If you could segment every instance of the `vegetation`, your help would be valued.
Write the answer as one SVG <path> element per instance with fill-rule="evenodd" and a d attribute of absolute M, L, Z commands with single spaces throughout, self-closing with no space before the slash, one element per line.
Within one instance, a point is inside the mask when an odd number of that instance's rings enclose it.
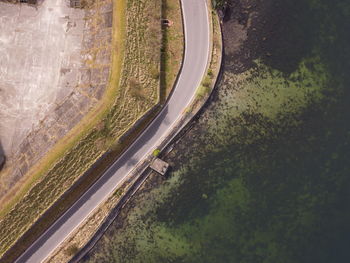
<path fill-rule="evenodd" d="M 113 194 L 115 197 L 118 197 L 122 196 L 123 193 L 123 189 L 118 188 Z"/>
<path fill-rule="evenodd" d="M 208 86 L 200 85 L 197 90 L 196 93 L 197 96 L 200 97 L 200 98 L 205 96 L 209 94 L 211 90 L 212 89 Z"/>
<path fill-rule="evenodd" d="M 123 229 L 118 228 L 118 238 L 115 234 L 116 229 L 112 225 L 111 232 L 107 233 L 88 257 L 88 262 L 122 262 L 126 261 L 135 262 L 158 262 L 163 254 L 166 258 L 170 257 L 174 251 L 180 252 L 183 251 L 181 240 L 177 238 L 171 238 L 170 236 L 158 229 L 153 232 L 154 229 L 149 229 L 148 227 L 154 218 L 145 216 L 151 207 L 138 198 L 136 200 L 131 200 L 130 207 L 138 206 L 137 211 L 142 213 L 141 217 L 129 209 L 125 209 L 119 218 L 124 218 L 127 216 L 128 221 L 131 217 L 137 221 L 131 220 L 125 223 L 129 226 L 123 225 Z M 219 23 L 217 16 L 213 16 L 213 42 L 214 42 L 211 61 L 207 74 L 202 83 L 202 88 L 209 93 L 219 72 L 221 59 L 220 60 L 221 50 L 221 37 Z M 161 203 L 165 200 L 164 191 L 159 192 L 154 186 L 151 179 L 151 184 L 147 183 L 153 190 L 147 189 L 147 194 L 141 189 L 135 196 L 143 196 L 147 195 L 147 202 L 151 203 L 153 198 L 148 195 L 151 191 L 151 195 L 157 196 L 157 204 Z M 137 253 L 145 247 L 145 250 L 153 248 L 153 242 L 157 242 L 161 240 L 170 245 L 165 250 L 160 250 L 156 257 L 149 256 L 146 252 L 141 255 Z M 164 185 L 164 188 L 172 187 L 175 182 L 171 179 Z M 121 241 L 121 245 L 113 248 L 114 251 L 118 250 L 118 253 L 113 253 L 108 249 Z M 210 199 L 209 194 L 203 193 L 201 195 L 202 199 Z M 153 236 L 154 232 L 157 237 L 149 243 L 147 237 Z M 141 240 L 146 240 L 145 243 L 133 243 L 135 238 Z M 158 181 L 159 177 L 151 175 L 154 180 Z M 201 98 L 196 101 L 203 103 L 204 99 Z M 136 247 L 132 248 L 128 245 L 136 244 Z M 126 250 L 119 250 L 120 247 L 126 248 Z M 130 224 L 136 227 L 134 228 L 129 228 Z M 192 149 L 187 144 L 186 149 Z M 109 235 L 112 231 L 115 235 Z M 120 221 L 114 223 L 117 225 Z M 130 239 L 126 238 L 130 235 Z M 198 260 L 192 262 L 200 262 Z M 154 152 L 155 155 L 159 153 Z M 146 212 L 143 214 L 145 208 Z M 142 230 L 147 229 L 146 232 Z M 131 232 L 127 231 L 131 229 Z M 138 235 L 132 235 L 136 233 Z"/>
<path fill-rule="evenodd" d="M 155 0 L 150 1 L 128 0 L 114 0 L 113 37 L 113 48 L 110 82 L 109 86 L 101 104 L 92 112 L 49 153 L 35 168 L 35 172 L 28 175 L 28 179 L 21 188 L 17 195 L 0 212 L 0 256 L 4 253 L 64 192 L 72 186 L 91 165 L 109 148 L 110 154 L 99 163 L 95 170 L 87 175 L 82 182 L 74 187 L 70 194 L 55 204 L 55 208 L 46 212 L 45 219 L 34 225 L 20 242 L 12 250 L 11 256 L 15 257 L 57 218 L 70 204 L 74 202 L 87 187 L 92 184 L 104 170 L 141 131 L 157 112 L 155 110 L 137 127 L 125 137 L 121 137 L 141 116 L 160 101 L 164 101 L 171 90 L 181 65 L 183 50 L 183 35 L 180 4 L 178 0 L 163 0 L 163 4 Z M 173 26 L 163 29 L 163 43 L 161 38 L 160 19 L 161 10 L 164 16 L 174 22 Z M 109 0 L 100 0 L 89 4 L 89 8 Z M 162 44 L 162 53 L 153 52 L 161 49 Z M 5 259 L 11 261 L 10 256 Z"/>
<path fill-rule="evenodd" d="M 160 150 L 159 149 L 155 149 L 153 152 L 153 156 L 156 157 L 160 154 Z"/>
<path fill-rule="evenodd" d="M 223 0 L 212 0 L 211 3 L 212 1 L 212 5 L 214 9 L 219 9 L 223 7 L 227 1 Z"/>
<path fill-rule="evenodd" d="M 113 44 L 114 48 L 110 81 L 110 86 L 105 95 L 105 105 L 106 109 L 93 118 L 92 124 L 88 124 L 78 136 L 72 142 L 62 141 L 63 147 L 51 157 L 51 160 L 41 167 L 40 172 L 31 178 L 30 183 L 25 185 L 18 195 L 2 214 L 2 218 L 0 222 L 0 256 L 4 253 L 64 192 L 109 148 L 113 146 L 115 140 L 121 137 L 142 115 L 159 102 L 159 78 L 155 78 L 155 68 L 159 69 L 161 38 L 160 18 L 161 10 L 161 5 L 159 1 L 117 0 L 114 3 L 114 21 Z M 44 220 L 36 235 L 57 216 L 57 210 L 49 220 Z M 67 204 L 58 207 L 58 211 L 63 211 Z M 79 188 L 77 193 L 69 198 L 73 199 L 79 196 Z M 30 243 L 30 238 L 25 240 Z M 100 4 L 102 0 L 94 4 Z M 58 162 L 56 156 L 60 156 Z M 91 178 L 90 183 L 95 179 Z M 131 88 L 130 84 L 135 84 Z"/>
<path fill-rule="evenodd" d="M 68 256 L 72 256 L 76 254 L 79 250 L 79 247 L 77 245 L 73 244 L 71 245 L 66 249 L 66 253 Z"/>

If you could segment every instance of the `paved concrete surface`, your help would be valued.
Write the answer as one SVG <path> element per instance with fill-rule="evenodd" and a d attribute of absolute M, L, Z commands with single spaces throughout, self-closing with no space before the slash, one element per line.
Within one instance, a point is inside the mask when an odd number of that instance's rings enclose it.
<path fill-rule="evenodd" d="M 69 0 L 44 0 L 36 7 L 23 4 L 9 4 L 0 1 L 0 153 L 0 158 L 3 149 L 6 156 L 6 163 L 0 174 L 0 202 L 29 170 L 39 160 L 62 138 L 67 134 L 102 97 L 108 82 L 111 58 L 112 25 L 113 9 L 112 0 L 96 0 L 91 8 L 85 11 L 68 7 Z"/>
<path fill-rule="evenodd" d="M 6 155 L 11 156 L 18 148 L 20 143 L 28 134 L 47 114 L 71 92 L 78 81 L 78 72 L 81 65 L 80 53 L 84 26 L 84 14 L 82 10 L 69 8 L 65 0 L 45 0 L 36 8 L 25 4 L 17 5 L 4 3 L 0 3 L 0 135 L 0 139 Z"/>
<path fill-rule="evenodd" d="M 158 158 L 156 158 L 151 164 L 149 167 L 153 170 L 160 174 L 164 176 L 169 168 L 169 164 L 166 162 Z"/>
<path fill-rule="evenodd" d="M 116 188 L 123 180 L 146 155 L 151 153 L 155 148 L 170 131 L 180 117 L 195 95 L 197 87 L 199 86 L 207 65 L 210 51 L 209 44 L 209 25 L 208 12 L 206 0 L 182 0 L 186 45 L 184 63 L 179 79 L 174 92 L 165 107 L 151 124 L 129 148 L 83 196 L 30 247 L 16 262 L 29 262 L 37 263 L 42 262 L 46 258 L 85 220 L 90 213 L 102 203 Z"/>

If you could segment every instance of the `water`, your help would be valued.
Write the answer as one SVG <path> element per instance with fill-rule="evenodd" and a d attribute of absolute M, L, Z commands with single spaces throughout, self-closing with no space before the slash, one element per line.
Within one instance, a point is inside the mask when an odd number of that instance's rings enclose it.
<path fill-rule="evenodd" d="M 221 81 L 213 102 L 192 130 L 166 159 L 173 164 L 174 169 L 166 180 L 153 176 L 146 186 L 130 204 L 83 262 L 262 262 L 271 263 L 350 262 L 350 139 L 350 0 L 266 0 L 262 1 L 232 1 L 224 27 L 226 49 L 224 75 Z"/>

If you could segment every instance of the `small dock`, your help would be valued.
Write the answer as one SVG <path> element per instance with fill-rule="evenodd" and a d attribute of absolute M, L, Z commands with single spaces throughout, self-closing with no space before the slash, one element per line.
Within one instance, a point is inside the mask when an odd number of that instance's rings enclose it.
<path fill-rule="evenodd" d="M 165 175 L 169 168 L 169 164 L 166 162 L 158 158 L 157 158 L 151 163 L 150 168 L 163 176 Z"/>

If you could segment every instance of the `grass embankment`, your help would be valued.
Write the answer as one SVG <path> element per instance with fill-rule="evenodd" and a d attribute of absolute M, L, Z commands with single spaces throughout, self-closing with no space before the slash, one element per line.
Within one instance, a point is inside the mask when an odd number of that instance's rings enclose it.
<path fill-rule="evenodd" d="M 162 16 L 173 23 L 171 27 L 163 27 L 163 41 L 161 59 L 161 72 L 160 76 L 161 84 L 161 102 L 165 101 L 170 93 L 175 83 L 175 81 L 180 69 L 183 56 L 184 39 L 183 36 L 183 27 L 180 0 L 162 0 Z M 74 232 L 48 260 L 48 262 L 67 262 L 74 256 L 76 252 L 88 242 L 97 230 L 109 212 L 121 198 L 124 192 L 133 182 L 126 182 L 102 205 Z M 134 138 L 157 112 L 156 111 L 128 137 L 130 138 Z M 101 165 L 97 168 L 105 167 L 105 165 Z M 153 154 L 157 153 L 156 149 Z M 108 157 L 112 158 L 113 154 Z"/>
<path fill-rule="evenodd" d="M 163 27 L 163 38 L 161 64 L 161 73 L 160 77 L 161 81 L 161 102 L 164 102 L 167 98 L 175 84 L 175 81 L 180 69 L 183 56 L 184 41 L 181 9 L 180 0 L 162 0 L 162 17 L 168 19 L 173 23 L 171 27 Z M 72 234 L 52 256 L 49 260 L 49 262 L 67 262 L 75 255 L 76 251 L 85 245 L 91 238 L 109 212 L 121 198 L 125 189 L 132 183 L 125 183 L 102 205 L 95 211 L 83 225 Z M 128 137 L 133 138 L 142 130 L 147 123 L 147 121 Z M 155 112 L 149 119 L 157 113 Z M 101 165 L 100 168 L 105 166 Z"/>
<path fill-rule="evenodd" d="M 163 50 L 161 60 L 162 65 L 160 78 L 161 80 L 161 102 L 164 102 L 170 93 L 174 85 L 175 81 L 180 69 L 183 56 L 183 48 L 184 46 L 182 18 L 180 0 L 162 0 L 162 16 L 173 23 L 171 27 L 163 27 Z M 133 183 L 130 182 L 121 187 L 102 205 L 96 210 L 82 226 L 73 233 L 51 257 L 48 262 L 67 262 L 74 256 L 76 252 L 88 242 L 110 211 L 120 199 L 127 187 Z M 139 132 L 147 122 L 145 122 L 135 133 L 129 137 L 134 138 L 137 132 Z M 156 149 L 154 153 L 158 152 Z"/>
<path fill-rule="evenodd" d="M 120 213 L 117 220 L 111 226 L 82 262 L 126 262 L 130 261 L 151 262 L 160 262 L 160 258 L 164 259 L 172 257 L 178 253 L 182 253 L 188 244 L 182 243 L 182 239 L 177 237 L 173 238 L 168 232 L 164 232 L 162 227 L 156 229 L 152 223 L 157 221 L 157 216 L 163 217 L 165 214 L 152 213 L 158 209 L 153 209 L 154 203 L 160 204 L 166 199 L 169 192 L 179 182 L 174 175 L 162 186 L 158 187 L 160 178 L 156 175 L 151 175 L 145 184 Z M 189 120 L 204 104 L 213 88 L 219 72 L 221 64 L 222 47 L 220 23 L 217 15 L 213 12 L 212 16 L 211 39 L 212 46 L 210 60 L 208 67 L 207 75 L 203 79 L 201 87 L 205 87 L 206 91 L 200 95 L 198 90 L 198 92 L 188 117 Z M 201 199 L 209 199 L 208 195 L 200 193 Z M 159 150 L 155 150 L 153 154 L 157 157 Z M 162 246 L 155 247 L 154 244 L 161 244 Z M 148 217 L 149 211 L 153 214 Z M 142 206 L 138 206 L 139 202 L 141 202 Z M 147 252 L 155 252 L 153 255 Z M 143 199 L 147 195 L 146 201 Z M 132 209 L 136 205 L 137 209 Z M 166 245 L 166 249 L 161 249 Z M 148 244 L 146 247 L 142 244 Z M 199 262 L 200 260 L 194 261 L 192 262 Z M 138 224 L 134 224 L 137 220 Z M 181 150 L 176 151 L 181 153 Z M 149 226 L 153 227 L 150 230 Z M 117 253 L 110 253 L 113 251 Z"/>
<path fill-rule="evenodd" d="M 113 29 L 113 53 L 110 82 L 110 86 L 105 95 L 103 104 L 99 105 L 99 110 L 92 113 L 59 144 L 36 168 L 36 173 L 31 174 L 30 179 L 24 184 L 18 194 L 7 206 L 2 212 L 2 218 L 0 222 L 0 255 L 4 254 L 24 232 L 30 228 L 33 224 L 63 193 L 67 191 L 100 156 L 109 149 L 116 153 L 121 151 L 123 145 L 113 143 L 119 138 L 147 111 L 158 103 L 160 94 L 159 89 L 160 76 L 159 69 L 161 40 L 160 15 L 161 3 L 157 1 L 135 0 L 114 0 Z M 16 249 L 17 253 L 31 242 L 38 235 L 70 204 L 97 178 L 98 173 L 91 174 L 84 178 L 84 184 L 80 184 L 45 216 L 45 220 L 39 221 L 30 233 L 21 241 Z M 99 4 L 102 0 L 94 3 Z"/>
<path fill-rule="evenodd" d="M 154 51 L 160 43 L 157 33 L 159 22 L 159 18 L 151 4 L 158 4 L 154 1 L 114 0 L 112 64 L 110 82 L 102 104 L 77 127 L 41 162 L 35 173 L 30 178 L 30 182 L 25 184 L 21 191 L 7 208 L 8 213 L 2 212 L 0 239 L 0 256 L 30 227 L 31 228 L 11 250 L 9 254 L 13 257 L 17 255 L 41 233 L 68 207 L 76 200 L 85 189 L 91 185 L 105 169 L 149 122 L 156 112 L 150 115 L 121 141 L 114 143 L 131 125 L 138 118 L 149 108 L 156 104 L 159 94 L 162 102 L 170 92 L 181 64 L 183 49 L 183 41 L 181 13 L 178 0 L 164 0 L 162 10 L 163 16 L 173 21 L 173 27 L 163 29 L 162 73 L 159 78 L 162 79 L 161 92 L 158 94 L 159 70 L 159 58 Z M 47 211 L 43 219 L 31 227 L 34 221 L 38 219 L 48 207 L 52 205 L 88 168 L 107 148 L 111 152 L 90 172 L 84 178 L 70 193 L 56 202 L 54 208 Z M 134 43 L 124 50 L 124 43 Z M 124 60 L 121 55 L 126 52 Z M 5 259 L 11 261 L 10 256 Z"/>

